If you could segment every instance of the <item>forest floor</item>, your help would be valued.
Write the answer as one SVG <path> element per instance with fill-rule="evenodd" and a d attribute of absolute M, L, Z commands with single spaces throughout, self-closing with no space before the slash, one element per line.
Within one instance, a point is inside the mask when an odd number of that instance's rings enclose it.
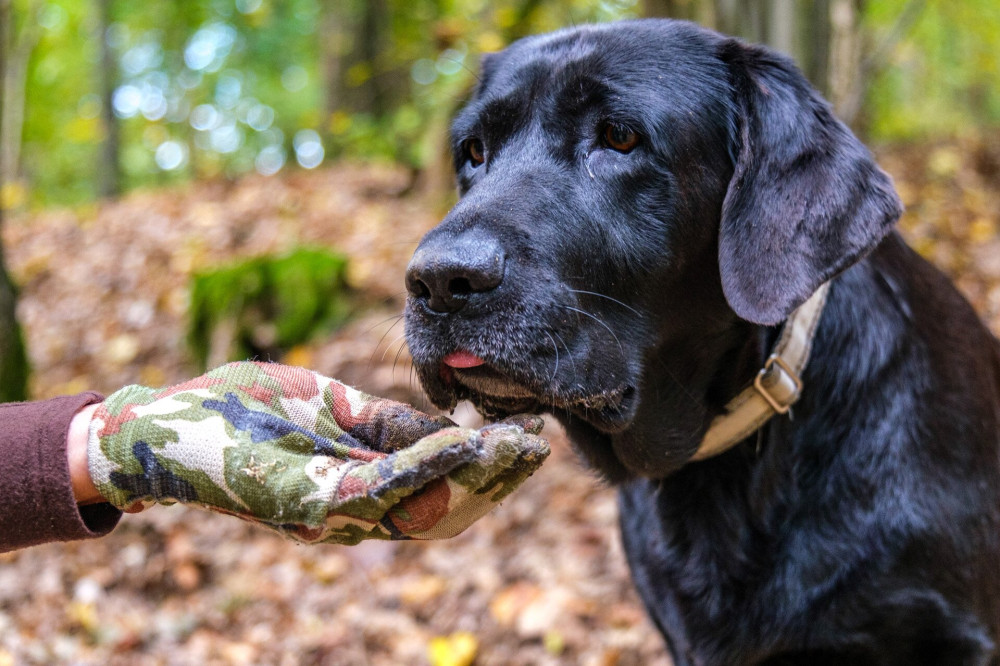
<path fill-rule="evenodd" d="M 549 461 L 499 508 L 454 540 L 426 543 L 369 542 L 355 547 L 302 547 L 237 521 L 180 507 L 160 508 L 125 517 L 111 536 L 90 542 L 48 545 L 0 556 L 0 664 L 311 664 L 362 665 L 575 664 L 613 666 L 670 664 L 663 644 L 632 589 L 618 536 L 614 493 L 581 466 L 558 427 L 546 427 L 554 451 Z M 402 272 L 420 236 L 438 220 L 442 208 L 404 195 L 406 174 L 390 168 L 341 164 L 313 172 L 224 183 L 199 183 L 180 190 L 141 192 L 85 209 L 49 211 L 8 221 L 4 234 L 10 267 L 21 288 L 20 312 L 34 369 L 32 395 L 42 397 L 93 389 L 107 393 L 129 382 L 164 386 L 197 374 L 184 343 L 189 278 L 195 271 L 241 257 L 280 252 L 302 244 L 332 246 L 351 256 L 350 282 L 372 305 L 365 314 L 323 340 L 298 347 L 279 360 L 304 365 L 367 390 L 426 407 L 401 340 Z M 878 159 L 894 177 L 908 210 L 900 225 L 912 245 L 951 275 L 996 333 L 1000 329 L 1000 145 L 971 140 L 882 150 Z M 477 417 L 464 411 L 458 418 L 471 425 Z"/>

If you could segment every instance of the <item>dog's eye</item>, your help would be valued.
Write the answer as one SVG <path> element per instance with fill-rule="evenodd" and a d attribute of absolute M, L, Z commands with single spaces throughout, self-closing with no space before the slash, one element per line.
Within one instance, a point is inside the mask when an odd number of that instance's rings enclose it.
<path fill-rule="evenodd" d="M 605 144 L 609 147 L 619 152 L 626 153 L 632 150 L 639 143 L 639 137 L 637 133 L 628 126 L 618 123 L 610 123 L 605 127 L 603 136 Z"/>
<path fill-rule="evenodd" d="M 484 163 L 485 159 L 484 154 L 484 148 L 482 142 L 477 138 L 466 139 L 464 143 L 464 151 L 468 159 L 474 168 Z"/>

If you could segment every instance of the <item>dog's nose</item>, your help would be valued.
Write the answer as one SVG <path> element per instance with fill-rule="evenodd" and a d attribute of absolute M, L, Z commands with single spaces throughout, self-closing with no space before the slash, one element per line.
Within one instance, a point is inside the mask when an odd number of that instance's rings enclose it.
<path fill-rule="evenodd" d="M 505 267 L 505 254 L 498 242 L 492 239 L 471 236 L 447 237 L 427 238 L 416 251 L 407 269 L 406 284 L 410 296 L 416 299 L 424 299 L 430 309 L 439 312 L 455 312 L 465 306 L 467 302 L 477 294 L 489 293 L 499 287 L 503 280 Z"/>

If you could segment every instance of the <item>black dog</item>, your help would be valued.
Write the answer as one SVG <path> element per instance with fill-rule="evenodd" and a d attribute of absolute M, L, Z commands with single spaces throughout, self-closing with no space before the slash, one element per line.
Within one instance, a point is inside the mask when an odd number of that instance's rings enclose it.
<path fill-rule="evenodd" d="M 997 664 L 1000 633 L 1000 349 L 970 307 L 939 272 L 923 261 L 891 230 L 901 210 L 889 178 L 786 58 L 682 22 L 641 21 L 579 28 L 523 40 L 484 60 L 479 89 L 453 125 L 453 148 L 462 198 L 445 220 L 424 237 L 408 269 L 407 340 L 423 385 L 434 403 L 446 409 L 467 398 L 490 418 L 521 411 L 551 411 L 592 466 L 620 486 L 621 525 L 636 586 L 667 640 L 676 664 Z M 795 406 L 715 457 L 698 453 L 709 427 L 763 367 L 790 315 L 827 281 L 829 288 Z"/>

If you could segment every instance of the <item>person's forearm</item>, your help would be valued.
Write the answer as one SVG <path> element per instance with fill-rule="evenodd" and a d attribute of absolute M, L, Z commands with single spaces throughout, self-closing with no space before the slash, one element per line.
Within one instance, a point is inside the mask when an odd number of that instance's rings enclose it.
<path fill-rule="evenodd" d="M 83 505 L 96 503 L 104 501 L 94 484 L 89 473 L 87 448 L 89 423 L 99 404 L 92 404 L 81 409 L 72 419 L 67 436 L 67 451 L 72 488 L 78 504 Z"/>
<path fill-rule="evenodd" d="M 93 538 L 105 535 L 112 530 L 122 516 L 121 511 L 85 490 L 87 485 L 87 432 L 90 412 L 85 407 L 103 399 L 98 393 L 86 392 L 76 395 L 23 403 L 7 403 L 0 405 L 0 489 L 0 553 L 49 542 Z M 71 456 L 66 449 L 72 440 L 74 451 L 74 475 L 70 473 Z M 78 413 L 79 418 L 74 436 L 69 437 L 69 428 Z M 91 502 L 86 507 L 78 503 L 77 496 Z"/>

